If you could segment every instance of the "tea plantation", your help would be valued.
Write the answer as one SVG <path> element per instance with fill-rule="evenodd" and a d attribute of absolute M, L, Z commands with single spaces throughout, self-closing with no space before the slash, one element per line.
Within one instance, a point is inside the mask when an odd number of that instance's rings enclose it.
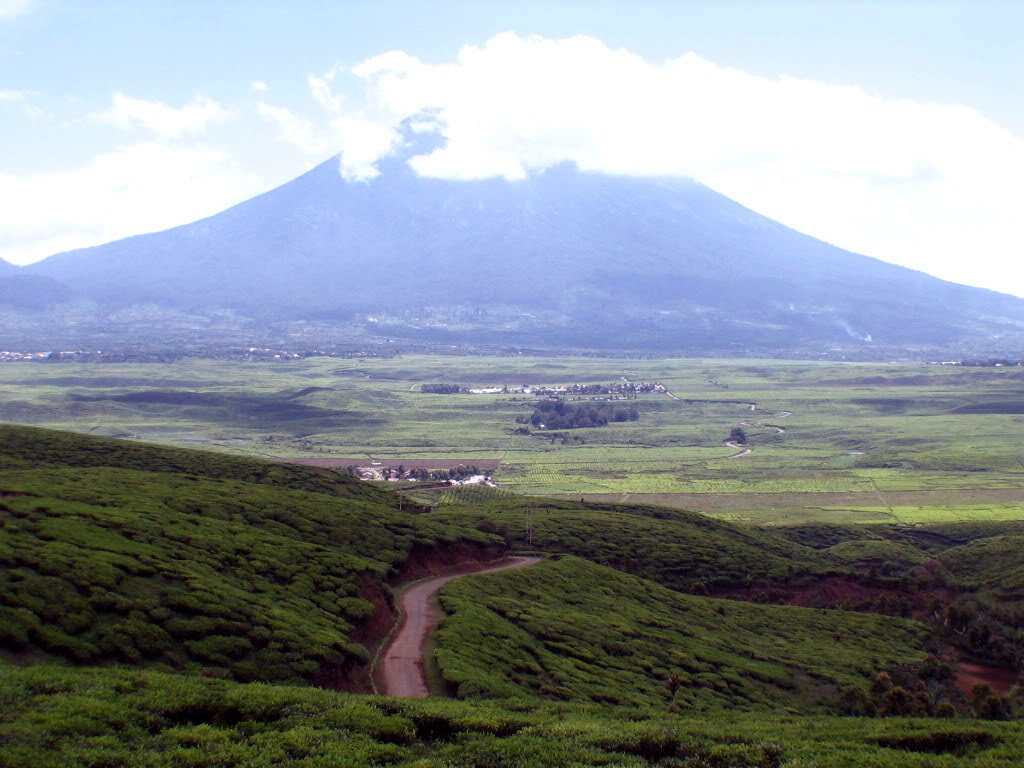
<path fill-rule="evenodd" d="M 901 768 L 1020 765 L 1024 727 L 974 717 L 1014 718 L 1024 714 L 1024 695 L 974 699 L 955 690 L 941 632 L 928 620 L 715 599 L 704 592 L 759 583 L 810 583 L 827 578 L 860 579 L 865 563 L 887 561 L 887 588 L 922 579 L 913 569 L 932 567 L 931 580 L 958 591 L 956 630 L 975 641 L 983 624 L 1000 663 L 1011 663 L 1017 646 L 1011 618 L 985 609 L 1003 574 L 1021 568 L 1015 528 L 992 524 L 876 528 L 870 535 L 842 526 L 765 530 L 740 527 L 677 509 L 515 497 L 500 493 L 457 494 L 433 508 L 327 470 L 24 427 L 0 426 L 0 768 L 28 766 L 537 766 L 673 766 L 731 768 L 886 766 Z M 454 580 L 439 595 L 444 615 L 428 660 L 436 696 L 423 702 L 369 695 L 369 660 L 395 619 L 393 587 L 446 564 L 529 550 L 549 555 L 548 561 L 522 570 Z"/>

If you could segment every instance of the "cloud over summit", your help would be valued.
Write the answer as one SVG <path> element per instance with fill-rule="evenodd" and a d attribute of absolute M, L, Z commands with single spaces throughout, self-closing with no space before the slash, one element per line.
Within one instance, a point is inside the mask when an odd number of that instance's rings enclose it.
<path fill-rule="evenodd" d="M 378 160 L 399 148 L 401 123 L 422 117 L 447 140 L 444 146 L 409 161 L 419 174 L 457 179 L 501 176 L 510 179 L 569 160 L 585 170 L 638 175 L 680 175 L 693 177 L 742 203 L 791 226 L 847 248 L 972 284 L 989 284 L 1010 259 L 1024 256 L 1014 203 L 1024 171 L 1024 141 L 969 107 L 885 98 L 857 86 L 779 76 L 765 77 L 711 62 L 692 52 L 657 63 L 586 36 L 552 40 L 504 33 L 480 45 L 465 45 L 451 62 L 429 63 L 401 51 L 384 52 L 345 70 L 309 77 L 310 92 L 324 116 L 289 131 L 286 122 L 299 119 L 286 110 L 274 117 L 295 146 L 341 149 L 343 174 L 352 179 L 372 178 Z M 1019 273 L 1008 289 L 1024 294 L 1024 273 Z"/>
<path fill-rule="evenodd" d="M 58 103 L 53 95 L 31 91 L 18 81 L 0 83 L 0 113 L 29 125 L 50 126 L 52 136 L 89 132 L 94 143 L 63 167 L 0 168 L 0 206 L 11 214 L 0 221 L 0 257 L 25 264 L 61 249 L 88 245 L 205 216 L 264 189 L 263 177 L 279 183 L 340 151 L 342 175 L 353 181 L 372 180 L 383 157 L 404 157 L 418 174 L 457 180 L 498 176 L 513 180 L 565 161 L 594 172 L 692 177 L 770 218 L 837 245 L 960 282 L 1024 294 L 1024 232 L 1018 223 L 1024 163 L 1024 140 L 969 106 L 884 97 L 857 85 L 752 73 L 688 52 L 657 61 L 584 35 L 559 39 L 504 33 L 477 45 L 466 45 L 444 60 L 428 61 L 401 50 L 386 51 L 351 65 L 284 81 L 279 72 L 249 71 L 233 85 L 219 82 L 214 94 L 171 103 L 125 88 L 56 127 L 44 105 Z M 410 133 L 436 134 L 441 141 L 410 141 Z M 6 0 L 8 9 L 29 5 Z"/>

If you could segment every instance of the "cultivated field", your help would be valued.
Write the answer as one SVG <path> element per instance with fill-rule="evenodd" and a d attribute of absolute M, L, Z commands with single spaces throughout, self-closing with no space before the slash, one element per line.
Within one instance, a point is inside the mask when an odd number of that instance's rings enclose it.
<path fill-rule="evenodd" d="M 372 461 L 440 469 L 464 462 L 495 469 L 500 487 L 520 493 L 668 505 L 732 519 L 769 524 L 815 521 L 898 522 L 1024 519 L 1024 370 L 1017 368 L 970 368 L 916 364 L 850 364 L 741 360 L 629 360 L 573 358 L 407 356 L 388 359 L 324 359 L 252 364 L 198 360 L 166 364 L 9 364 L 0 366 L 0 420 L 285 459 L 299 458 L 339 466 Z M 639 409 L 640 419 L 590 428 L 520 433 L 536 399 L 524 394 L 426 394 L 423 384 L 453 383 L 468 387 L 623 383 L 660 380 L 672 394 L 641 394 L 626 403 Z M 732 429 L 739 427 L 747 434 L 747 446 L 726 445 Z"/>

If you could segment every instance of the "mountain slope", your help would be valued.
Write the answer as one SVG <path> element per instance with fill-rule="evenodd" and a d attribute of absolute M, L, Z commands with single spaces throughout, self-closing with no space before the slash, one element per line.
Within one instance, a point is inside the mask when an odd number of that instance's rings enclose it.
<path fill-rule="evenodd" d="M 150 303 L 193 309 L 230 308 L 266 318 L 374 317 L 372 328 L 405 337 L 672 348 L 787 347 L 808 343 L 936 344 L 1024 328 L 1024 300 L 954 284 L 832 247 L 773 222 L 691 180 L 600 175 L 560 166 L 522 180 L 449 181 L 417 177 L 401 159 L 384 163 L 380 177 L 360 184 L 343 181 L 332 159 L 289 183 L 207 219 L 181 227 L 56 256 L 28 268 L 29 273 L 56 278 L 107 305 Z"/>
<path fill-rule="evenodd" d="M 0 270 L 0 306 L 8 306 L 23 311 L 39 311 L 68 301 L 72 296 L 71 290 L 63 283 L 55 279 L 39 275 L 21 274 L 15 268 L 8 271 Z"/>

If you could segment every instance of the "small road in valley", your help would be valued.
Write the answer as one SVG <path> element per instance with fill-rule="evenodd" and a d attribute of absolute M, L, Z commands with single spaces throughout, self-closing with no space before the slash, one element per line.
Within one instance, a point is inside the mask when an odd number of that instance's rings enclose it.
<path fill-rule="evenodd" d="M 410 698 L 425 698 L 431 694 L 425 676 L 425 651 L 429 639 L 437 625 L 439 617 L 433 598 L 443 585 L 454 579 L 466 576 L 488 574 L 535 565 L 544 559 L 539 557 L 509 557 L 497 562 L 469 565 L 449 574 L 428 578 L 412 584 L 404 593 L 401 600 L 401 613 L 397 630 L 386 644 L 379 657 L 377 678 L 380 684 L 380 694 Z"/>
<path fill-rule="evenodd" d="M 728 459 L 734 459 L 749 455 L 754 449 L 746 443 L 741 443 L 734 440 L 724 441 L 725 445 L 739 452 L 726 457 Z M 786 433 L 786 428 L 776 424 L 772 424 L 747 420 L 739 422 L 738 426 L 745 428 L 769 428 L 774 429 L 777 435 L 782 435 Z M 794 414 L 790 411 L 780 411 L 775 414 L 776 418 L 780 419 L 787 418 Z M 750 411 L 757 411 L 757 403 L 749 403 Z"/>
<path fill-rule="evenodd" d="M 739 451 L 736 453 L 726 457 L 728 459 L 733 459 L 748 455 L 752 452 L 752 449 L 745 446 L 746 445 L 731 440 L 724 443 L 729 447 Z"/>

